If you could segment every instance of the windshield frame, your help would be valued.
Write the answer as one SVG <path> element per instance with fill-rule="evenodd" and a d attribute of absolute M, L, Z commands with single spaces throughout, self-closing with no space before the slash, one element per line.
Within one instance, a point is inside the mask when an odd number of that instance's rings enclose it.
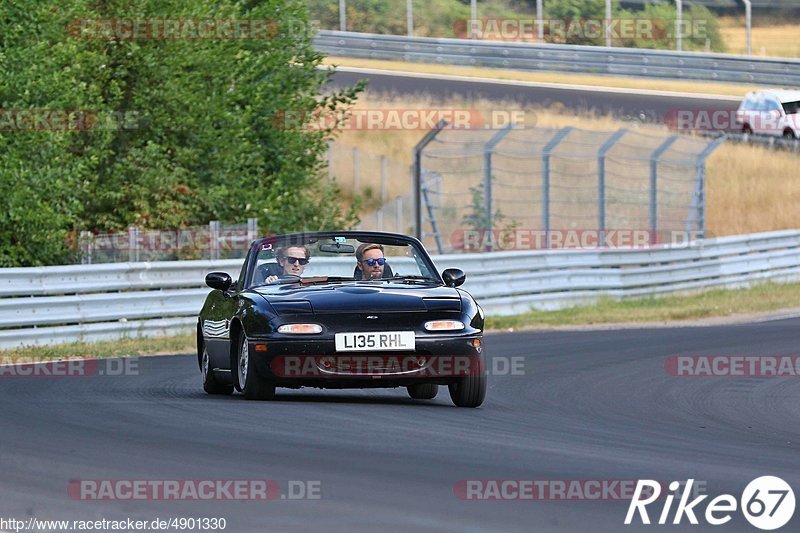
<path fill-rule="evenodd" d="M 254 241 L 251 246 L 246 259 L 246 268 L 245 279 L 241 286 L 244 290 L 267 286 L 262 284 L 256 285 L 251 284 L 257 267 L 259 251 L 266 245 L 270 244 L 312 242 L 322 239 L 327 239 L 339 237 L 365 242 L 394 246 L 412 246 L 419 252 L 415 254 L 415 259 L 420 265 L 420 270 L 427 269 L 430 274 L 431 283 L 444 286 L 444 281 L 423 244 L 416 238 L 400 234 L 381 232 L 359 231 L 332 231 L 330 232 L 304 232 L 272 236 Z M 380 282 L 386 280 L 359 280 L 353 279 L 353 282 L 371 283 Z"/>

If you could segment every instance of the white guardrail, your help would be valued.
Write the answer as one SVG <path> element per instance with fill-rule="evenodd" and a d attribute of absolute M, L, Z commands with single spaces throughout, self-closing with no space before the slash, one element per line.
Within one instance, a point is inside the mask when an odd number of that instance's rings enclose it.
<path fill-rule="evenodd" d="M 800 279 L 800 231 L 791 230 L 704 240 L 685 247 L 660 247 L 644 249 L 525 251 L 433 256 L 438 268 L 458 267 L 468 273 L 465 288 L 471 292 L 489 315 L 506 315 L 526 312 L 532 308 L 554 309 L 592 302 L 603 296 L 615 298 L 645 296 L 715 287 L 738 287 L 761 281 L 786 282 Z M 192 331 L 208 289 L 204 284 L 204 276 L 211 271 L 224 271 L 237 278 L 243 261 L 239 260 L 102 264 L 0 269 L 0 349 L 26 345 L 44 345 L 83 341 L 109 340 L 124 337 L 168 335 Z"/>
<path fill-rule="evenodd" d="M 713 81 L 785 86 L 800 86 L 800 60 L 784 58 L 767 58 L 727 54 L 577 45 L 542 44 L 502 41 L 420 37 L 320 30 L 314 39 L 314 46 L 323 53 L 333 56 L 369 59 L 396 60 L 466 66 L 479 66 L 533 71 L 551 71 L 616 75 L 642 77 Z"/>

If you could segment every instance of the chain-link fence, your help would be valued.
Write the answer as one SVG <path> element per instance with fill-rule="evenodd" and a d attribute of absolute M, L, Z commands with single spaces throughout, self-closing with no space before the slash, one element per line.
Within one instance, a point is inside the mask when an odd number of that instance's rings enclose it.
<path fill-rule="evenodd" d="M 610 234 L 621 235 L 634 230 L 646 235 L 647 245 L 669 242 L 677 232 L 703 237 L 705 229 L 705 161 L 723 139 L 710 141 L 681 135 L 664 135 L 624 129 L 613 132 L 587 131 L 571 127 L 523 129 L 508 127 L 500 130 L 462 130 L 444 129 L 427 139 L 430 143 L 420 149 L 418 157 L 420 178 L 417 234 L 428 246 L 440 253 L 472 251 L 465 243 L 465 234 L 494 235 L 501 231 L 542 233 L 544 239 L 529 247 L 551 247 L 570 232 L 577 235 L 596 234 L 601 248 Z M 495 239 L 484 240 L 488 245 L 479 250 L 499 249 Z"/>
<path fill-rule="evenodd" d="M 79 237 L 82 264 L 153 261 L 238 259 L 244 257 L 251 242 L 258 238 L 258 219 L 252 218 L 242 224 L 222 224 L 218 221 L 212 221 L 208 225 L 182 228 L 175 230 L 147 230 L 132 225 L 126 232 L 110 233 L 100 233 L 82 232 Z"/>

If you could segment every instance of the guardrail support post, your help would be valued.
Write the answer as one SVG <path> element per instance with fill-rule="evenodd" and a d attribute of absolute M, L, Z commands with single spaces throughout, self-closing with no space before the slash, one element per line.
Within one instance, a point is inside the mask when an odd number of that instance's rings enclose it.
<path fill-rule="evenodd" d="M 550 158 L 552 152 L 557 146 L 574 128 L 569 126 L 558 131 L 548 143 L 544 147 L 542 152 L 542 228 L 545 233 L 545 248 L 549 248 L 550 212 Z"/>
<path fill-rule="evenodd" d="M 624 128 L 614 133 L 601 147 L 598 153 L 598 221 L 599 243 L 605 243 L 606 218 L 605 163 L 606 155 L 615 144 L 626 134 L 628 130 Z"/>
<path fill-rule="evenodd" d="M 650 244 L 653 245 L 657 243 L 658 220 L 657 201 L 657 186 L 658 164 L 661 157 L 672 145 L 675 142 L 679 139 L 679 135 L 673 135 L 668 138 L 652 153 L 650 161 L 650 207 L 649 212 L 650 240 Z"/>
<path fill-rule="evenodd" d="M 340 31 L 347 32 L 346 17 L 346 0 L 339 0 L 339 11 L 340 27 Z"/>
<path fill-rule="evenodd" d="M 424 136 L 414 148 L 413 152 L 414 166 L 413 176 L 414 206 L 414 234 L 416 238 L 421 240 L 422 236 L 422 215 L 421 196 L 422 152 L 430 142 L 432 142 L 441 131 L 448 123 L 443 119 L 438 122 L 436 126 Z"/>
<path fill-rule="evenodd" d="M 683 15 L 683 7 L 682 0 L 676 0 L 676 10 L 677 14 L 676 19 L 676 48 L 678 52 L 682 51 L 682 29 L 683 23 L 682 19 Z"/>

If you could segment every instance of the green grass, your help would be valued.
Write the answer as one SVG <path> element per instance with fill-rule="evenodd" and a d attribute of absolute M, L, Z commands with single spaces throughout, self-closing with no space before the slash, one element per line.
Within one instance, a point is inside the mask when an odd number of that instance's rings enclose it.
<path fill-rule="evenodd" d="M 552 311 L 532 311 L 526 314 L 500 317 L 487 316 L 487 329 L 521 329 L 541 327 L 623 323 L 639 323 L 673 321 L 688 321 L 706 318 L 731 316 L 740 314 L 772 311 L 800 306 L 800 283 L 764 283 L 745 289 L 720 289 L 697 294 L 617 301 L 606 298 L 596 304 Z"/>
<path fill-rule="evenodd" d="M 146 338 L 131 338 L 114 341 L 106 341 L 94 343 L 74 343 L 50 346 L 16 348 L 16 349 L 0 351 L 0 362 L 8 362 L 21 357 L 53 358 L 52 359 L 81 357 L 92 358 L 188 353 L 196 353 L 196 338 L 194 334 L 186 334 L 177 336 Z"/>

